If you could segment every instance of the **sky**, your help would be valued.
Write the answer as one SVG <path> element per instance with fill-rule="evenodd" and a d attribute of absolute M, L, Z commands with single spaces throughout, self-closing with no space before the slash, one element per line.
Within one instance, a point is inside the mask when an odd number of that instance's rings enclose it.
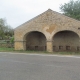
<path fill-rule="evenodd" d="M 53 9 L 52 10 L 57 12 L 61 12 L 59 8 L 61 4 L 67 3 L 71 0 L 0 0 L 0 18 L 2 18 L 6 19 L 7 23 L 13 28 L 15 28 L 29 20 L 42 13 L 49 9 Z"/>

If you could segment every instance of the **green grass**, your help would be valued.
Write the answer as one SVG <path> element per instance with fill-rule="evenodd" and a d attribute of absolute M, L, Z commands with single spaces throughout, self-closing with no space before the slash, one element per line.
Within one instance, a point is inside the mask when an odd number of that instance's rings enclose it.
<path fill-rule="evenodd" d="M 2 47 L 4 48 L 0 48 L 0 52 L 5 52 L 10 51 L 14 51 L 14 48 L 6 48 Z"/>
<path fill-rule="evenodd" d="M 48 53 L 45 51 L 30 51 L 18 50 L 14 50 L 14 48 L 8 48 L 0 47 L 0 52 L 14 52 L 27 53 Z"/>
<path fill-rule="evenodd" d="M 2 47 L 4 48 L 0 48 L 0 52 L 13 52 L 26 53 L 35 53 L 39 54 L 37 53 L 44 54 L 55 54 L 58 55 L 56 54 L 61 55 L 80 55 L 80 52 L 50 52 L 52 53 L 45 51 L 30 51 L 18 50 L 14 50 L 14 48 L 6 48 Z"/>
<path fill-rule="evenodd" d="M 65 55 L 80 55 L 80 52 L 53 52 L 54 54 Z"/>

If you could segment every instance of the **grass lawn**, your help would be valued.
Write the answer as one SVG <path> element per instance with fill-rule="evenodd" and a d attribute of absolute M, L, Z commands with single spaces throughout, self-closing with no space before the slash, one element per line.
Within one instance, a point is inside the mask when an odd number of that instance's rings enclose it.
<path fill-rule="evenodd" d="M 48 53 L 45 51 L 30 51 L 18 50 L 14 50 L 14 48 L 6 48 L 2 47 L 4 48 L 0 48 L 0 52 L 14 52 L 27 53 Z"/>
<path fill-rule="evenodd" d="M 80 52 L 53 52 L 54 54 L 65 55 L 80 55 Z"/>
<path fill-rule="evenodd" d="M 10 51 L 14 51 L 14 48 L 0 48 L 0 53 L 2 51 L 3 52 Z"/>
<path fill-rule="evenodd" d="M 14 50 L 14 48 L 0 48 L 0 52 L 13 52 L 26 53 L 35 53 L 39 54 L 37 53 L 44 54 L 54 54 L 58 55 L 56 54 L 61 55 L 80 55 L 80 52 L 53 52 L 49 53 L 51 52 L 41 51 L 28 51 L 18 50 Z"/>

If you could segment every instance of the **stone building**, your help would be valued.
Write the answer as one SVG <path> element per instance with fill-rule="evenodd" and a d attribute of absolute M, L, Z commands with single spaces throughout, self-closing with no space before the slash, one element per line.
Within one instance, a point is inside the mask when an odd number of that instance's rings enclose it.
<path fill-rule="evenodd" d="M 73 19 L 69 17 L 65 16 L 61 14 L 51 10 L 52 9 L 48 9 L 48 10 L 34 18 L 30 20 L 16 28 L 14 34 L 15 34 L 14 38 L 15 36 L 15 50 L 31 50 L 46 51 L 50 52 L 57 51 L 80 51 L 80 21 Z"/>

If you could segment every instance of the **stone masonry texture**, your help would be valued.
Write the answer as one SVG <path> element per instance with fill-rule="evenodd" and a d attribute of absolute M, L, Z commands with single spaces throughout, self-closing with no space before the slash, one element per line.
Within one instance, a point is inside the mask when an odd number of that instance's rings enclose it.
<path fill-rule="evenodd" d="M 56 51 L 80 51 L 80 21 L 76 20 L 61 14 L 50 9 L 48 9 L 48 10 L 39 15 L 23 24 L 17 27 L 14 32 L 15 42 L 15 46 L 14 44 L 15 50 L 30 50 L 45 51 L 51 52 Z"/>

